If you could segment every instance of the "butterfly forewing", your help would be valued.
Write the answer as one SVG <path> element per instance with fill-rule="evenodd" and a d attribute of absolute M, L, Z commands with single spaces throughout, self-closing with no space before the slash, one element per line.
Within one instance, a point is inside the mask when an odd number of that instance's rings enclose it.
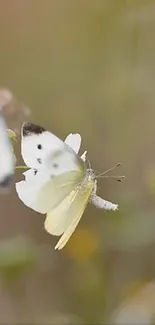
<path fill-rule="evenodd" d="M 23 181 L 16 183 L 16 189 L 19 197 L 23 202 L 26 205 L 36 211 L 44 214 L 48 212 L 52 209 L 64 199 L 72 190 L 76 188 L 76 187 L 84 176 L 82 170 L 79 174 L 76 172 L 68 172 L 50 179 L 48 172 L 43 170 L 38 171 L 34 176 L 32 169 L 26 173 L 26 178 L 28 178 L 28 181 Z"/>
<path fill-rule="evenodd" d="M 43 128 L 39 126 L 35 125 L 31 123 L 24 123 L 22 130 L 22 145 L 21 143 L 22 156 L 26 165 L 37 170 L 45 168 L 48 169 L 51 175 L 58 175 L 65 172 L 73 170 L 77 171 L 83 167 L 84 169 L 84 164 L 82 160 L 78 157 L 72 148 L 71 148 L 65 143 L 52 133 L 47 131 Z"/>

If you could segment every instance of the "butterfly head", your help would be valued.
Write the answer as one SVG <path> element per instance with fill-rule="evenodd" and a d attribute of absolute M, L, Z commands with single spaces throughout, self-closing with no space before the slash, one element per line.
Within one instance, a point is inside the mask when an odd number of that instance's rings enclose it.
<path fill-rule="evenodd" d="M 87 176 L 91 178 L 92 179 L 94 179 L 96 175 L 95 176 L 95 171 L 93 169 L 89 168 L 88 170 L 87 168 Z"/>

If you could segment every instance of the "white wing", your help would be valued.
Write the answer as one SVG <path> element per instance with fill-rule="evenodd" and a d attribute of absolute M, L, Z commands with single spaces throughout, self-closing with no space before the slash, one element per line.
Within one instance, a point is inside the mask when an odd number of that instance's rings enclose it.
<path fill-rule="evenodd" d="M 23 202 L 24 204 L 38 212 L 43 213 L 47 213 L 56 206 L 84 179 L 86 171 L 86 167 L 83 160 L 76 155 L 75 151 L 57 137 L 43 128 L 30 123 L 24 123 L 22 130 L 22 155 L 25 162 L 28 166 L 33 168 L 30 170 L 25 172 L 24 175 L 26 180 L 16 183 L 16 189 L 19 197 Z M 81 142 L 81 137 L 77 134 L 71 136 L 65 141 L 69 141 L 74 138 L 74 143 L 77 150 Z"/>
<path fill-rule="evenodd" d="M 71 134 L 73 133 L 69 134 L 65 140 L 65 143 L 70 147 L 78 154 L 79 150 L 80 150 L 81 142 L 81 138 L 80 134 Z M 81 155 L 81 159 L 85 162 L 86 160 L 87 151 L 86 151 Z"/>
<path fill-rule="evenodd" d="M 49 213 L 48 212 L 47 217 L 45 221 L 45 228 L 50 234 L 59 235 L 63 233 L 62 237 L 61 237 L 56 246 L 55 249 L 62 249 L 66 244 L 69 239 L 73 233 L 79 222 L 81 218 L 86 206 L 88 202 L 93 189 L 93 183 L 85 184 L 83 188 L 80 187 L 76 190 L 71 192 L 69 196 L 65 198 L 63 202 L 62 202 L 53 210 Z"/>
<path fill-rule="evenodd" d="M 64 173 L 60 175 L 50 178 L 49 174 L 47 170 L 41 170 L 37 171 L 36 175 L 31 176 L 32 172 L 32 168 L 27 175 L 27 181 L 23 181 L 16 183 L 16 190 L 19 197 L 25 205 L 40 213 L 46 213 L 57 206 L 65 197 L 69 195 L 69 194 L 79 183 L 83 177 L 83 171 L 78 173 L 74 171 Z"/>
<path fill-rule="evenodd" d="M 0 116 L 0 186 L 7 186 L 12 178 L 13 174 L 14 174 L 15 162 L 15 158 L 13 154 L 12 149 L 11 143 L 7 132 L 7 127 L 5 122 L 2 116 Z"/>
<path fill-rule="evenodd" d="M 17 193 L 22 202 L 27 206 L 38 212 L 43 213 L 47 213 L 45 205 L 40 208 L 38 201 L 39 194 L 42 187 L 42 186 L 48 182 L 50 178 L 48 173 L 44 171 L 39 171 L 31 169 L 23 173 L 25 176 L 26 181 L 24 180 L 16 183 L 15 185 Z"/>
<path fill-rule="evenodd" d="M 71 148 L 78 154 L 81 144 L 81 138 L 80 134 L 71 134 L 73 133 L 69 134 L 65 140 L 65 143 Z"/>
<path fill-rule="evenodd" d="M 24 161 L 28 167 L 34 168 L 38 170 L 43 168 L 44 169 L 48 169 L 52 175 L 58 175 L 65 172 L 73 170 L 78 171 L 83 167 L 84 169 L 84 164 L 82 160 L 76 154 L 74 150 L 52 133 L 47 131 L 43 128 L 39 126 L 35 125 L 31 123 L 24 123 L 22 129 L 22 133 L 21 150 Z M 79 140 L 79 135 L 75 135 L 77 139 L 77 143 L 76 146 L 78 146 L 81 138 Z"/>

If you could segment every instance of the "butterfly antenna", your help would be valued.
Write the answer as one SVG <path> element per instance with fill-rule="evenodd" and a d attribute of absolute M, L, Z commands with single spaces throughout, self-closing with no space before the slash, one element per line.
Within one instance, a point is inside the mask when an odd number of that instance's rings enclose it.
<path fill-rule="evenodd" d="M 111 179 L 116 181 L 120 182 L 126 177 L 124 176 L 113 176 L 101 175 L 103 176 L 99 176 L 99 178 Z M 98 178 L 98 177 L 97 176 L 97 178 Z"/>
<path fill-rule="evenodd" d="M 121 163 L 119 163 L 115 165 L 109 169 L 102 173 L 96 176 L 99 177 L 100 177 L 104 175 L 113 170 L 121 165 Z"/>

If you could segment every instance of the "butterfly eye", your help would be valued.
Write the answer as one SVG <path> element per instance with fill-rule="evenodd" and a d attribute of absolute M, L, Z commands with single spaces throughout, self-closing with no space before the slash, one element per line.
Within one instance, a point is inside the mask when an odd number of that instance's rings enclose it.
<path fill-rule="evenodd" d="M 37 147 L 40 151 L 42 149 L 42 145 L 40 144 L 38 144 Z"/>

